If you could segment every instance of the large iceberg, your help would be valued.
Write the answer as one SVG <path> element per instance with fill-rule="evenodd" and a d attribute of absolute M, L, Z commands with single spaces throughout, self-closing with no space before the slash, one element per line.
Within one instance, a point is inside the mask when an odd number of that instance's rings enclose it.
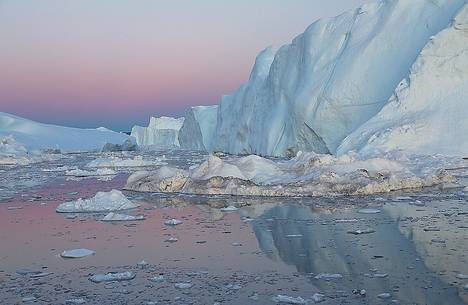
<path fill-rule="evenodd" d="M 441 153 L 448 155 L 468 155 L 468 6 L 465 6 L 453 21 L 452 25 L 435 36 L 423 50 L 411 69 L 410 75 L 402 81 L 385 107 L 375 116 L 346 138 L 338 149 L 338 153 L 345 153 L 351 150 L 355 150 L 365 154 L 395 149 L 427 154 Z"/>
<path fill-rule="evenodd" d="M 141 146 L 153 146 L 157 148 L 176 148 L 180 147 L 179 140 L 179 132 L 184 122 L 184 118 L 159 117 L 160 118 L 151 117 L 148 127 L 135 126 L 132 128 L 131 135 L 135 138 L 138 145 Z"/>
<path fill-rule="evenodd" d="M 232 94 L 222 98 L 219 107 L 217 121 L 217 130 L 213 149 L 238 154 L 251 153 L 276 156 L 293 155 L 300 150 L 324 153 L 335 153 L 342 140 L 379 112 L 384 107 L 401 80 L 408 76 L 408 71 L 431 37 L 447 27 L 466 1 L 462 0 L 384 0 L 367 3 L 359 8 L 336 17 L 317 21 L 291 43 L 278 49 L 268 48 L 258 56 L 249 81 Z M 425 78 L 420 81 L 429 80 L 427 96 L 440 101 L 445 97 L 460 100 L 461 81 L 430 93 L 439 83 L 437 78 Z M 463 43 L 449 39 L 447 48 L 455 50 Z M 448 113 L 439 115 L 440 119 L 453 119 Z M 451 96 L 447 90 L 458 89 Z M 455 77 L 460 78 L 462 73 L 461 69 Z M 456 118 L 467 113 L 462 111 Z M 423 58 L 417 66 L 422 66 Z M 432 64 L 427 70 L 435 68 Z M 443 92 L 441 99 L 436 98 Z"/>
<path fill-rule="evenodd" d="M 99 151 L 106 143 L 121 144 L 130 138 L 128 135 L 111 131 L 107 129 L 100 128 L 96 129 L 85 129 L 66 127 L 40 123 L 6 113 L 0 112 L 0 137 L 12 136 L 17 141 L 26 147 L 29 151 L 36 150 L 57 149 L 63 152 L 92 151 Z"/>
<path fill-rule="evenodd" d="M 180 148 L 187 149 L 205 151 L 212 151 L 213 139 L 216 130 L 218 106 L 203 106 L 191 107 L 187 109 L 184 116 L 185 120 L 179 133 Z"/>

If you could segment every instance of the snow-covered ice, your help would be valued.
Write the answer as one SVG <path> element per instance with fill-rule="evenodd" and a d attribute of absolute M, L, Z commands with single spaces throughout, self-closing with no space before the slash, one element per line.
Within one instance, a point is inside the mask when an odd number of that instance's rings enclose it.
<path fill-rule="evenodd" d="M 117 190 L 113 190 L 109 192 L 98 192 L 93 198 L 85 199 L 81 198 L 75 201 L 65 202 L 59 205 L 56 210 L 59 213 L 82 213 L 105 212 L 134 209 L 140 206 L 130 201 L 121 191 Z"/>
<path fill-rule="evenodd" d="M 100 168 L 95 171 L 90 171 L 78 169 L 68 170 L 65 171 L 65 175 L 67 176 L 82 177 L 86 177 L 107 176 L 112 176 L 117 174 L 117 172 L 111 169 L 107 168 Z"/>
<path fill-rule="evenodd" d="M 0 138 L 6 136 L 12 136 L 20 143 L 26 147 L 29 151 L 51 149 L 57 149 L 63 152 L 92 151 L 100 151 L 104 145 L 108 143 L 117 144 L 121 144 L 125 141 L 130 138 L 128 135 L 107 130 L 97 129 L 82 129 L 44 124 L 36 122 L 6 113 L 0 112 Z"/>
<path fill-rule="evenodd" d="M 307 301 L 301 297 L 294 297 L 283 295 L 279 295 L 272 297 L 272 301 L 276 303 L 289 304 L 307 304 Z"/>

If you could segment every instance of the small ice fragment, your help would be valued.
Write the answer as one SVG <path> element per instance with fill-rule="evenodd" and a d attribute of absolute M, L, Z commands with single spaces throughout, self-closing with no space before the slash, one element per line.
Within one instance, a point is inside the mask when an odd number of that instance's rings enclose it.
<path fill-rule="evenodd" d="M 359 229 L 358 230 L 350 231 L 346 232 L 350 234 L 357 235 L 368 234 L 375 233 L 375 230 L 371 229 L 362 229 L 364 230 Z"/>
<path fill-rule="evenodd" d="M 116 213 L 112 212 L 110 212 L 100 221 L 108 222 L 129 221 L 138 221 L 146 219 L 142 215 L 136 216 L 129 215 Z"/>
<path fill-rule="evenodd" d="M 242 246 L 242 243 L 232 242 L 234 243 L 231 243 L 232 246 Z"/>
<path fill-rule="evenodd" d="M 155 276 L 151 278 L 149 278 L 149 281 L 156 283 L 161 283 L 165 281 L 165 279 L 163 275 L 158 275 L 160 276 Z"/>
<path fill-rule="evenodd" d="M 456 277 L 459 279 L 468 279 L 468 275 L 460 273 L 461 274 L 457 274 Z"/>
<path fill-rule="evenodd" d="M 431 242 L 436 243 L 444 243 L 447 241 L 444 239 L 439 237 L 435 237 L 431 239 Z"/>
<path fill-rule="evenodd" d="M 92 282 L 96 283 L 114 281 L 126 281 L 134 279 L 137 275 L 131 272 L 127 271 L 126 272 L 118 273 L 97 274 L 90 277 L 89 280 Z"/>
<path fill-rule="evenodd" d="M 466 284 L 465 286 L 464 284 L 464 289 L 467 290 L 468 290 L 468 284 Z"/>
<path fill-rule="evenodd" d="M 178 238 L 174 237 L 169 237 L 165 239 L 165 242 L 174 243 L 178 241 Z"/>
<path fill-rule="evenodd" d="M 139 267 L 141 269 L 145 269 L 150 265 L 144 260 L 141 261 L 137 263 L 137 267 Z"/>
<path fill-rule="evenodd" d="M 173 286 L 175 286 L 175 288 L 180 289 L 188 289 L 192 287 L 192 284 L 190 283 L 177 283 Z"/>
<path fill-rule="evenodd" d="M 337 279 L 341 279 L 343 276 L 340 274 L 322 273 L 321 273 L 314 277 L 314 278 L 318 280 L 324 280 L 328 281 Z"/>
<path fill-rule="evenodd" d="M 28 297 L 26 297 L 22 298 L 22 302 L 28 303 L 29 302 L 34 302 L 38 299 L 36 297 L 32 296 Z"/>
<path fill-rule="evenodd" d="M 285 236 L 288 238 L 299 238 L 304 236 L 301 234 L 290 234 Z"/>
<path fill-rule="evenodd" d="M 226 289 L 231 290 L 239 290 L 243 287 L 237 284 L 230 283 L 231 284 L 227 284 L 225 287 Z"/>
<path fill-rule="evenodd" d="M 179 225 L 183 223 L 183 221 L 176 219 L 172 219 L 165 221 L 165 225 L 174 226 Z"/>
<path fill-rule="evenodd" d="M 77 215 L 75 214 L 68 214 L 67 216 L 66 214 L 66 219 L 76 219 L 77 217 Z"/>
<path fill-rule="evenodd" d="M 324 301 L 325 299 L 325 295 L 319 293 L 315 293 L 312 297 L 313 298 L 311 298 L 314 303 L 319 303 Z"/>
<path fill-rule="evenodd" d="M 307 303 L 306 300 L 300 297 L 292 297 L 284 295 L 278 295 L 274 297 L 273 296 L 272 301 L 277 303 L 294 304 L 305 304 Z"/>
<path fill-rule="evenodd" d="M 423 229 L 425 232 L 436 232 L 440 231 L 440 228 L 436 227 L 427 227 Z"/>
<path fill-rule="evenodd" d="M 338 223 L 354 223 L 360 221 L 357 219 L 336 219 L 335 222 Z"/>
<path fill-rule="evenodd" d="M 79 248 L 81 249 L 76 249 L 63 251 L 60 255 L 61 257 L 66 258 L 80 258 L 95 254 L 96 253 L 95 251 L 83 248 Z"/>
<path fill-rule="evenodd" d="M 381 210 L 377 209 L 367 208 L 363 208 L 365 209 L 360 209 L 358 212 L 358 213 L 363 214 L 377 214 L 381 212 Z"/>
<path fill-rule="evenodd" d="M 220 211 L 225 212 L 237 211 L 238 209 L 237 207 L 230 205 L 230 206 L 223 208 L 220 209 Z"/>
<path fill-rule="evenodd" d="M 45 277 L 50 275 L 53 273 L 47 272 L 40 272 L 38 273 L 34 273 L 30 275 L 30 278 L 36 278 Z"/>
<path fill-rule="evenodd" d="M 384 278 L 388 277 L 388 274 L 386 273 L 375 273 L 373 276 L 376 278 Z"/>
<path fill-rule="evenodd" d="M 391 294 L 389 293 L 382 293 L 377 296 L 377 297 L 381 299 L 387 299 L 391 298 Z"/>
<path fill-rule="evenodd" d="M 66 300 L 66 304 L 85 304 L 86 302 L 86 300 L 82 298 L 78 298 L 74 299 L 70 299 Z"/>

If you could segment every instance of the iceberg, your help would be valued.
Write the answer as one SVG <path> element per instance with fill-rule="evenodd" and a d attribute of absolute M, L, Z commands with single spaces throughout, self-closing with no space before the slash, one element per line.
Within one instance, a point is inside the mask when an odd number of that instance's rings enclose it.
<path fill-rule="evenodd" d="M 125 141 L 130 138 L 128 135 L 111 131 L 107 129 L 84 129 L 67 127 L 45 124 L 36 122 L 6 113 L 0 111 L 0 138 L 7 136 L 12 136 L 29 151 L 54 149 L 66 152 L 100 151 L 103 146 L 108 143 L 117 144 L 121 144 Z"/>
<path fill-rule="evenodd" d="M 152 146 L 159 149 L 174 148 L 180 147 L 179 140 L 179 132 L 184 122 L 184 118 L 158 117 L 160 118 L 151 117 L 148 127 L 134 126 L 130 135 L 136 139 L 136 143 L 140 146 Z"/>
<path fill-rule="evenodd" d="M 382 110 L 345 139 L 338 149 L 338 153 L 345 153 L 352 150 L 365 154 L 398 149 L 408 152 L 421 154 L 468 155 L 468 48 L 468 4 L 455 17 L 451 25 L 432 38 L 420 54 L 411 69 L 410 75 L 401 82 L 388 102 Z"/>
<path fill-rule="evenodd" d="M 430 39 L 446 27 L 466 2 L 465 0 L 383 0 L 366 3 L 361 7 L 334 18 L 322 19 L 309 26 L 305 32 L 294 39 L 291 43 L 280 48 L 269 48 L 260 53 L 253 68 L 249 81 L 232 94 L 222 97 L 217 114 L 217 124 L 213 150 L 237 154 L 253 154 L 273 156 L 294 156 L 299 150 L 334 154 L 343 140 L 362 125 L 381 111 L 402 79 L 408 76 L 408 71 Z M 466 112 L 461 111 L 453 118 L 449 105 L 445 114 L 445 98 L 455 99 L 454 106 L 463 98 L 463 64 L 457 72 L 456 65 L 448 63 L 445 70 L 449 72 L 453 71 L 455 79 L 452 85 L 449 80 L 450 72 L 438 84 L 439 78 L 425 73 L 418 82 L 423 84 L 419 101 L 424 101 L 426 96 L 441 104 L 438 109 L 444 109 L 444 113 L 436 115 L 437 109 L 428 109 L 439 121 L 461 119 Z M 464 32 L 462 23 L 456 21 L 451 39 L 444 41 L 449 43 L 446 47 L 458 54 L 466 39 L 455 40 Z M 437 144 L 446 144 L 443 132 L 449 132 L 449 127 L 434 132 L 433 137 L 439 139 Z M 431 58 L 431 54 L 426 50 L 416 67 L 424 68 L 422 64 Z M 429 71 L 443 63 L 436 58 L 425 70 Z M 438 39 L 432 43 L 435 57 L 439 55 L 436 51 L 443 41 Z M 422 102 L 411 106 L 416 111 L 421 110 Z M 462 63 L 461 57 L 453 59 L 452 63 Z M 457 125 L 460 133 L 464 130 L 463 125 Z"/>
<path fill-rule="evenodd" d="M 136 204 L 127 199 L 127 198 L 121 191 L 113 190 L 109 192 L 98 192 L 93 198 L 85 199 L 81 198 L 75 201 L 65 202 L 59 205 L 56 210 L 59 213 L 90 213 L 107 212 L 125 210 L 134 209 L 140 206 Z"/>
<path fill-rule="evenodd" d="M 179 139 L 181 149 L 186 149 L 204 151 L 212 151 L 213 140 L 216 130 L 218 106 L 198 106 L 187 109 L 184 116 L 185 120 L 179 132 Z"/>
<path fill-rule="evenodd" d="M 350 154 L 341 156 L 323 155 L 311 152 L 305 153 L 299 152 L 296 157 L 290 160 L 279 160 L 275 161 L 254 155 L 243 157 L 232 157 L 224 159 L 211 155 L 208 160 L 199 165 L 188 170 L 184 170 L 167 167 L 163 167 L 155 171 L 138 172 L 128 178 L 125 189 L 144 192 L 156 192 L 219 195 L 272 196 L 309 196 L 332 195 L 362 195 L 389 192 L 399 190 L 411 189 L 415 190 L 455 182 L 456 178 L 450 173 L 449 168 L 463 168 L 467 165 L 467 161 L 460 158 L 425 156 L 409 156 L 397 152 L 366 158 L 356 154 Z M 373 213 L 373 210 L 363 210 L 363 213 Z"/>

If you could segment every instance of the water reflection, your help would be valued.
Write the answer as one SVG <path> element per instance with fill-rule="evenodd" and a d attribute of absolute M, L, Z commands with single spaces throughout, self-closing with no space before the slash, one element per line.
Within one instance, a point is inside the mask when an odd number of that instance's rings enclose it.
<path fill-rule="evenodd" d="M 317 280 L 311 276 L 311 280 L 321 291 L 334 295 L 340 290 L 348 292 L 354 289 L 367 289 L 368 297 L 365 302 L 370 301 L 370 305 L 378 302 L 376 296 L 381 293 L 388 292 L 403 304 L 421 304 L 446 305 L 465 304 L 458 294 L 458 290 L 446 283 L 425 265 L 424 259 L 418 252 L 412 239 L 402 234 L 399 226 L 385 210 L 377 215 L 361 215 L 353 212 L 335 213 L 326 213 L 311 206 L 295 205 L 271 205 L 246 208 L 242 210 L 243 216 L 255 218 L 251 223 L 261 249 L 270 259 L 282 261 L 295 267 L 300 273 L 338 273 L 343 275 L 343 279 L 332 282 Z M 347 231 L 371 226 L 376 232 L 371 234 L 351 235 Z M 359 222 L 337 222 L 336 219 L 359 219 Z M 376 273 L 389 275 L 383 278 L 375 277 Z"/>

